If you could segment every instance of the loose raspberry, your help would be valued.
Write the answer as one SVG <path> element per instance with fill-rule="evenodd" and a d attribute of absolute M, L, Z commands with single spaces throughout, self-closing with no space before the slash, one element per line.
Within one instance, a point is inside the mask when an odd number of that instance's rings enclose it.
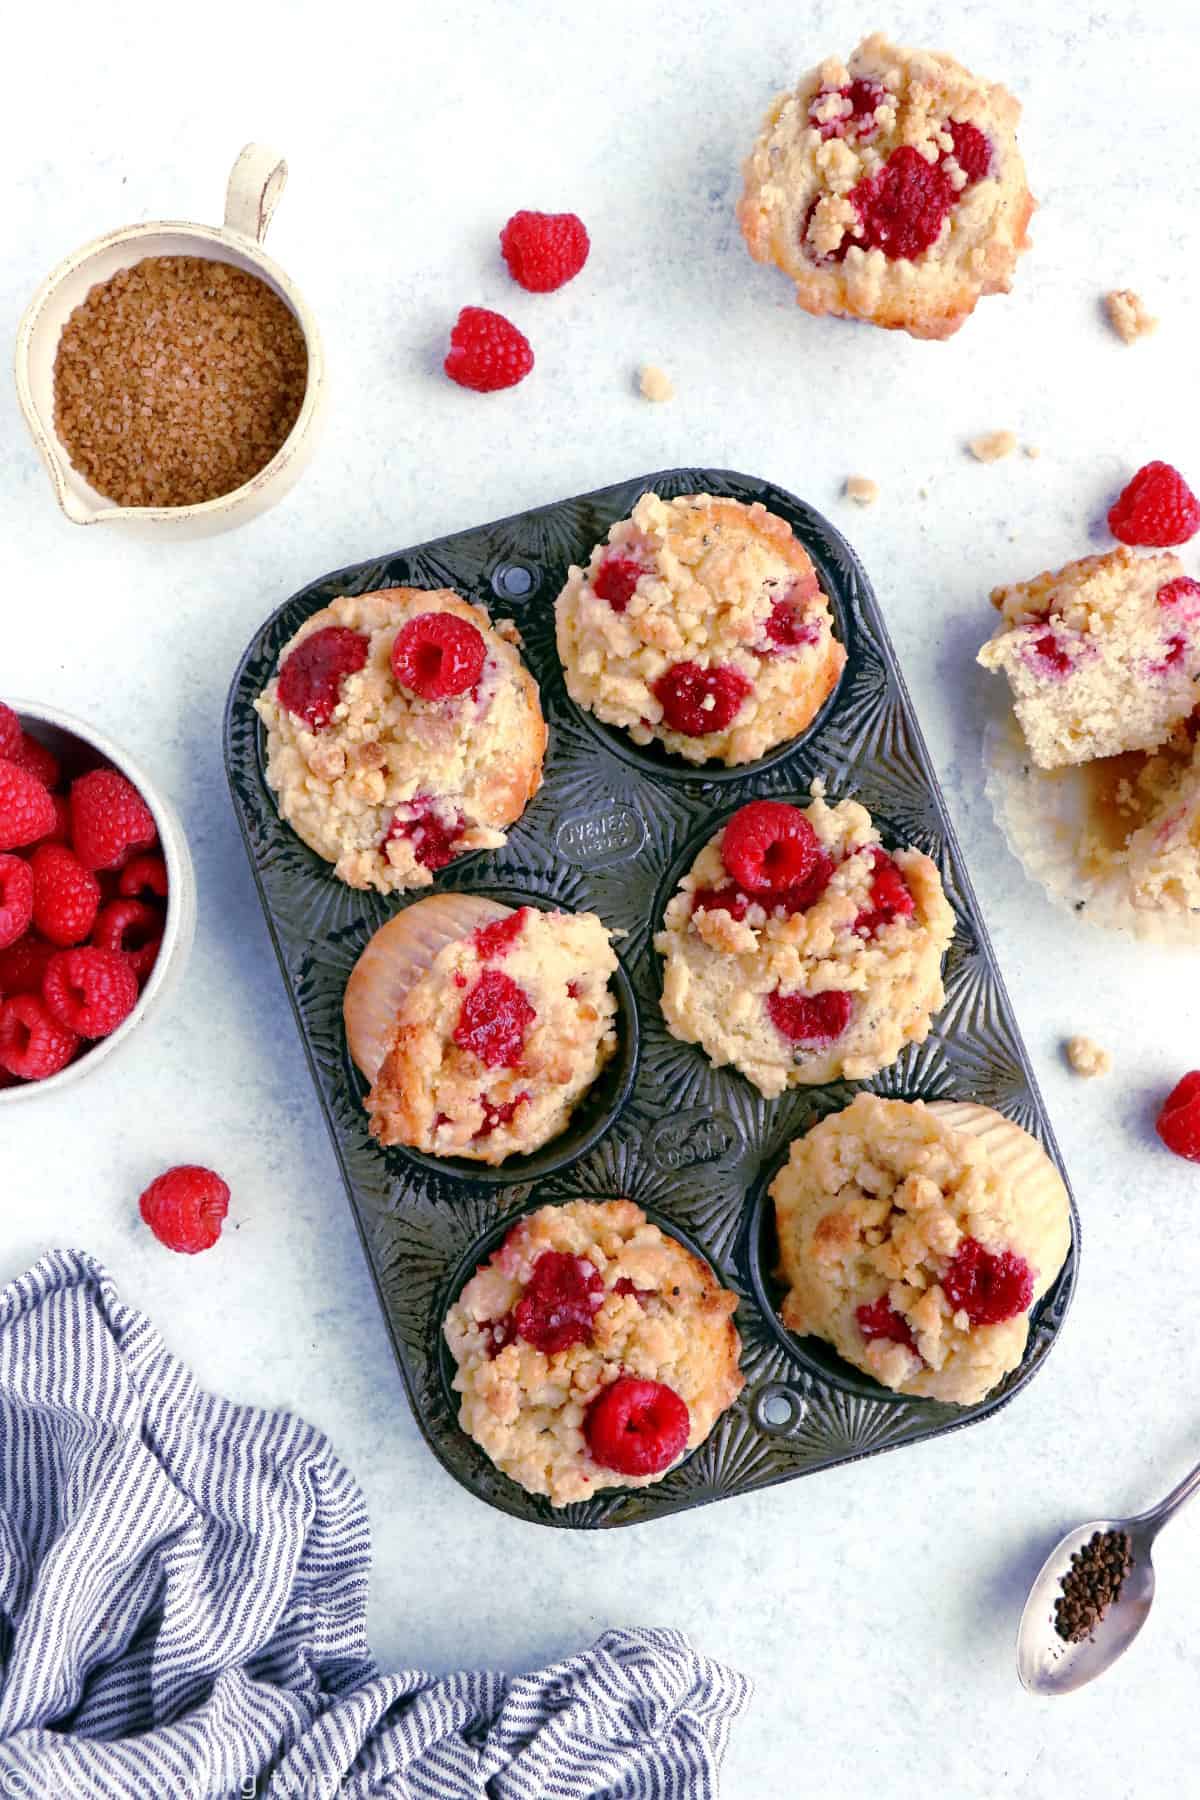
<path fill-rule="evenodd" d="M 875 847 L 871 852 L 873 868 L 868 907 L 858 914 L 853 928 L 861 937 L 872 937 L 883 927 L 902 917 L 911 917 L 915 911 L 915 900 L 897 864 L 881 848 Z"/>
<path fill-rule="evenodd" d="M 173 1251 L 189 1254 L 201 1253 L 217 1243 L 229 1207 L 230 1191 L 224 1180 L 211 1170 L 196 1165 L 181 1165 L 168 1170 L 153 1181 L 140 1197 L 139 1207 L 142 1218 L 159 1241 Z"/>
<path fill-rule="evenodd" d="M 592 582 L 593 590 L 599 598 L 605 600 L 618 614 L 625 611 L 642 575 L 647 572 L 640 563 L 631 558 L 617 554 L 608 556 L 600 563 Z"/>
<path fill-rule="evenodd" d="M 418 863 L 436 873 L 454 860 L 465 823 L 464 816 L 456 811 L 448 824 L 443 817 L 439 803 L 428 796 L 417 795 L 405 808 L 414 815 L 406 819 L 394 816 L 383 843 L 402 838 L 411 840 L 414 856 Z"/>
<path fill-rule="evenodd" d="M 521 1058 L 526 1032 L 537 1016 L 521 987 L 502 971 L 489 967 L 484 969 L 465 997 L 452 1038 L 461 1049 L 473 1053 L 487 1067 L 516 1067 Z"/>
<path fill-rule="evenodd" d="M 481 963 L 501 958 L 512 948 L 522 931 L 529 914 L 529 907 L 520 907 L 510 915 L 477 928 L 473 935 L 474 947 Z"/>
<path fill-rule="evenodd" d="M 772 1022 L 781 1034 L 797 1045 L 810 1049 L 824 1048 L 838 1039 L 846 1029 L 852 1013 L 853 997 L 848 991 L 830 990 L 811 996 L 800 994 L 784 995 L 777 991 L 766 996 L 766 1006 Z"/>
<path fill-rule="evenodd" d="M 38 1081 L 54 1075 L 69 1063 L 79 1047 L 79 1038 L 55 1020 L 41 997 L 33 994 L 20 994 L 6 1000 L 0 1007 L 0 1067 L 23 1080 Z"/>
<path fill-rule="evenodd" d="M 10 759 L 51 790 L 57 786 L 61 778 L 61 769 L 58 759 L 50 749 L 28 733 L 23 732 Z"/>
<path fill-rule="evenodd" d="M 917 1347 L 910 1328 L 905 1318 L 892 1307 L 886 1293 L 872 1303 L 857 1306 L 855 1316 L 862 1335 L 867 1341 L 882 1339 L 899 1343 L 916 1353 Z"/>
<path fill-rule="evenodd" d="M 584 1434 L 595 1463 L 631 1477 L 658 1474 L 667 1468 L 686 1449 L 690 1426 L 687 1406 L 678 1394 L 663 1383 L 621 1375 L 594 1399 L 584 1419 Z"/>
<path fill-rule="evenodd" d="M 1108 523 L 1113 536 L 1128 545 L 1151 547 L 1178 546 L 1190 540 L 1200 528 L 1200 503 L 1180 473 L 1163 461 L 1151 461 L 1135 474 L 1108 511 Z"/>
<path fill-rule="evenodd" d="M 144 984 L 152 970 L 161 946 L 163 925 L 162 915 L 145 904 L 135 900 L 118 899 L 104 906 L 97 916 L 91 942 L 96 947 L 121 953 L 127 958 L 139 983 Z"/>
<path fill-rule="evenodd" d="M 128 958 L 118 952 L 89 946 L 59 952 L 50 960 L 43 982 L 43 998 L 56 1021 L 81 1037 L 97 1039 L 110 1035 L 132 1011 L 138 1000 L 138 982 Z"/>
<path fill-rule="evenodd" d="M 734 883 L 728 883 L 716 888 L 696 888 L 692 894 L 692 913 L 703 911 L 724 911 L 736 922 L 744 919 L 750 902 Z"/>
<path fill-rule="evenodd" d="M 510 218 L 500 234 L 502 253 L 511 275 L 526 290 L 534 292 L 554 291 L 575 277 L 585 265 L 590 247 L 589 236 L 581 220 L 574 213 L 552 214 L 521 210 Z"/>
<path fill-rule="evenodd" d="M 61 844 L 45 843 L 38 846 L 31 859 L 33 887 L 33 919 L 39 933 L 53 945 L 63 948 L 82 943 L 93 930 L 101 900 L 100 885 L 95 875 L 82 864 L 71 850 Z"/>
<path fill-rule="evenodd" d="M 11 707 L 0 701 L 0 759 L 12 761 L 23 737 L 23 731 L 19 717 Z"/>
<path fill-rule="evenodd" d="M 10 948 L 0 953 L 0 997 L 9 998 L 19 994 L 40 994 L 46 968 L 56 949 L 33 935 L 26 935 L 13 943 Z"/>
<path fill-rule="evenodd" d="M 497 1128 L 511 1124 L 520 1105 L 527 1103 L 530 1098 L 529 1092 L 522 1092 L 509 1101 L 496 1103 L 485 1097 L 482 1102 L 484 1117 L 483 1126 L 473 1135 L 477 1139 L 489 1137 Z M 449 1122 L 448 1117 L 438 1122 Z"/>
<path fill-rule="evenodd" d="M 893 151 L 881 170 L 859 182 L 849 195 L 860 216 L 861 230 L 857 240 L 865 249 L 880 248 L 889 259 L 912 259 L 922 254 L 936 241 L 956 194 L 941 166 L 929 163 L 913 146 L 903 145 Z"/>
<path fill-rule="evenodd" d="M 165 861 L 161 855 L 143 855 L 135 858 L 119 873 L 118 892 L 122 897 L 135 898 L 146 893 L 165 900 L 168 894 L 168 875 Z"/>
<path fill-rule="evenodd" d="M 752 690 L 752 684 L 739 670 L 731 666 L 703 668 L 690 660 L 673 665 L 654 681 L 652 691 L 663 709 L 664 721 L 669 728 L 684 735 L 696 737 L 723 730 L 731 723 Z"/>
<path fill-rule="evenodd" d="M 1200 1071 L 1191 1071 L 1180 1080 L 1163 1104 L 1156 1121 L 1156 1131 L 1164 1145 L 1177 1155 L 1191 1161 L 1200 1162 Z"/>
<path fill-rule="evenodd" d="M 1158 589 L 1156 599 L 1160 606 L 1173 608 L 1183 619 L 1200 619 L 1200 582 L 1188 577 L 1180 577 L 1167 582 Z"/>
<path fill-rule="evenodd" d="M 783 802 L 756 800 L 741 808 L 725 826 L 721 855 L 725 866 L 736 884 L 750 894 L 781 893 L 806 882 L 821 851 L 816 834 L 802 810 Z"/>
<path fill-rule="evenodd" d="M 479 307 L 463 307 L 451 332 L 450 348 L 443 365 L 446 374 L 459 385 L 481 392 L 496 391 L 514 386 L 526 377 L 535 365 L 533 351 L 526 337 L 501 314 Z"/>
<path fill-rule="evenodd" d="M 348 627 L 328 626 L 309 635 L 288 655 L 279 672 L 278 697 L 281 704 L 315 732 L 325 729 L 330 723 L 339 704 L 344 680 L 364 668 L 371 646 L 367 636 Z"/>
<path fill-rule="evenodd" d="M 1028 653 L 1036 660 L 1041 674 L 1048 677 L 1059 677 L 1069 674 L 1073 667 L 1073 658 L 1062 646 L 1061 642 L 1051 630 L 1040 635 L 1028 644 Z"/>
<path fill-rule="evenodd" d="M 57 816 L 51 796 L 43 784 L 16 763 L 0 758 L 0 851 L 10 850 L 34 843 L 49 835 L 56 827 Z"/>
<path fill-rule="evenodd" d="M 115 769 L 99 769 L 74 781 L 71 791 L 72 840 L 77 858 L 85 867 L 94 871 L 121 868 L 130 853 L 150 848 L 157 842 L 157 830 L 153 816 L 138 791 Z"/>
<path fill-rule="evenodd" d="M 961 1242 L 941 1282 L 944 1294 L 953 1309 L 965 1311 L 972 1324 L 984 1325 L 1002 1322 L 1027 1311 L 1033 1298 L 1034 1278 L 1029 1264 L 1014 1252 L 989 1253 L 975 1238 L 966 1237 Z"/>
<path fill-rule="evenodd" d="M 17 856 L 7 853 L 0 853 L 0 950 L 4 950 L 17 943 L 28 930 L 33 916 L 34 898 L 34 878 L 29 864 Z M 0 986 L 0 995 L 7 990 Z"/>
<path fill-rule="evenodd" d="M 877 133 L 878 123 L 874 114 L 887 95 L 886 89 L 877 82 L 861 78 L 837 89 L 823 88 L 815 97 L 810 109 L 809 124 L 820 131 L 822 139 L 851 137 L 861 143 L 869 142 Z M 849 111 L 822 121 L 817 115 L 819 103 L 827 101 L 833 92 L 849 103 Z"/>
<path fill-rule="evenodd" d="M 576 1344 L 591 1342 L 592 1322 L 605 1297 L 604 1281 L 590 1260 L 550 1249 L 537 1255 L 528 1284 L 511 1312 L 518 1337 L 549 1356 Z"/>
<path fill-rule="evenodd" d="M 992 147 L 988 137 L 977 127 L 967 122 L 949 121 L 948 129 L 953 141 L 953 155 L 966 176 L 970 185 L 985 178 L 990 171 L 992 156 Z"/>
<path fill-rule="evenodd" d="M 452 613 L 433 611 L 411 617 L 396 635 L 392 648 L 391 664 L 396 683 L 423 699 L 432 701 L 457 696 L 473 688 L 482 675 L 487 649 L 482 634 L 471 622 Z"/>
<path fill-rule="evenodd" d="M 57 793 L 50 796 L 55 810 L 55 827 L 39 841 L 43 843 L 70 844 L 72 826 L 69 797 Z"/>

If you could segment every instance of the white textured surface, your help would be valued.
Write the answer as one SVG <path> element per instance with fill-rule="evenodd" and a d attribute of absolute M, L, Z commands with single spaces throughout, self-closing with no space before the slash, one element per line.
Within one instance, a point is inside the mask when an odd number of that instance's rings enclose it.
<path fill-rule="evenodd" d="M 111 225 L 158 216 L 217 218 L 229 163 L 249 136 L 278 144 L 292 170 L 269 244 L 318 311 L 333 374 L 329 430 L 312 470 L 279 509 L 240 534 L 164 551 L 61 521 L 5 384 L 0 387 L 0 682 L 97 720 L 157 772 L 184 812 L 200 877 L 201 935 L 180 1006 L 67 1100 L 5 1111 L 0 1139 L 0 1278 L 55 1241 L 90 1247 L 209 1384 L 246 1400 L 294 1405 L 327 1430 L 366 1488 L 376 1537 L 373 1643 L 385 1662 L 534 1664 L 618 1622 L 670 1622 L 755 1675 L 759 1695 L 732 1743 L 726 1793 L 744 1800 L 807 1792 L 847 1799 L 1179 1793 L 1196 1755 L 1200 1514 L 1180 1521 L 1162 1547 L 1156 1616 L 1121 1670 L 1076 1698 L 1035 1704 L 1016 1685 L 1012 1641 L 1023 1587 L 1064 1526 L 1156 1498 L 1198 1454 L 1194 1253 L 1200 1173 L 1155 1147 L 1155 1102 L 1200 1055 L 1199 962 L 1080 932 L 1027 884 L 999 841 L 981 794 L 972 652 L 989 626 L 988 585 L 1103 545 L 1102 510 L 1123 476 L 1152 455 L 1200 470 L 1195 423 L 1198 223 L 1191 7 L 910 7 L 903 31 L 1011 84 L 1027 107 L 1022 141 L 1041 209 L 1013 297 L 990 300 L 947 346 L 806 319 L 783 281 L 743 256 L 731 216 L 738 161 L 773 90 L 830 49 L 847 50 L 877 19 L 851 5 L 705 4 L 330 6 L 299 0 L 283 12 L 216 1 L 188 26 L 156 4 L 119 2 L 103 14 L 28 8 L 0 120 L 5 189 L 0 328 L 10 342 L 25 299 L 60 255 Z M 235 831 L 220 760 L 221 704 L 238 652 L 266 612 L 319 571 L 674 461 L 723 464 L 767 475 L 820 506 L 852 536 L 877 584 L 1072 1173 L 1084 1219 L 1083 1279 L 1063 1341 L 1025 1397 L 989 1425 L 928 1445 L 612 1537 L 551 1534 L 490 1512 L 440 1471 L 407 1412 Z M 231 1228 L 211 1256 L 173 1259 L 138 1224 L 135 1196 L 164 1163 L 213 1160 L 235 1191 Z M 437 373 L 448 322 L 465 302 L 500 305 L 534 337 L 536 375 L 510 395 L 475 398 Z M 513 289 L 495 252 L 498 226 L 521 206 L 579 209 L 596 245 L 584 277 L 555 297 Z M 1127 350 L 1101 323 L 1102 290 L 1134 285 L 1164 320 L 1159 336 Z M 1087 1086 L 1065 1072 L 1058 1046 L 1081 1030 L 1115 1051 L 1113 1077 Z M 1043 450 L 984 468 L 963 452 L 967 438 L 1002 426 Z M 648 359 L 669 371 L 678 397 L 663 407 L 638 399 L 635 372 Z M 839 496 L 851 471 L 880 481 L 879 504 L 861 511 Z"/>

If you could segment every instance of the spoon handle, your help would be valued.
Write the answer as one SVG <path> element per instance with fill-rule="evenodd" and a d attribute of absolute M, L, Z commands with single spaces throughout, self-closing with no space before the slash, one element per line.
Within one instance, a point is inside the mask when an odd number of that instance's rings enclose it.
<path fill-rule="evenodd" d="M 1200 1463 L 1161 1501 L 1138 1518 L 1137 1522 L 1157 1533 L 1175 1514 L 1200 1488 Z"/>

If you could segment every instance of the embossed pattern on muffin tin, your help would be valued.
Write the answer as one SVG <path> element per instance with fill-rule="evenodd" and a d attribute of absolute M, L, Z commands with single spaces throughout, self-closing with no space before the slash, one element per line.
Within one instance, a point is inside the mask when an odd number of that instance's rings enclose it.
<path fill-rule="evenodd" d="M 1072 1208 L 1072 1250 L 1057 1281 L 1034 1312 L 1025 1360 L 986 1400 L 968 1409 L 890 1394 L 814 1340 L 795 1341 L 773 1317 L 773 1229 L 765 1189 L 791 1139 L 864 1087 L 898 1098 L 971 1099 L 993 1106 L 1035 1135 L 1062 1164 L 871 586 L 846 540 L 810 507 L 767 482 L 727 471 L 684 469 L 652 474 L 330 574 L 293 596 L 254 636 L 232 685 L 226 719 L 226 760 L 233 798 L 277 954 L 411 1403 L 421 1429 L 443 1465 L 478 1497 L 519 1518 L 570 1529 L 644 1521 L 943 1433 L 995 1413 L 1037 1372 L 1058 1333 L 1074 1290 L 1080 1230 Z M 405 901 L 349 890 L 279 819 L 264 778 L 262 733 L 253 706 L 285 643 L 305 618 L 336 596 L 396 585 L 451 587 L 519 625 L 550 727 L 545 784 L 501 851 L 475 853 L 449 866 L 436 886 L 470 892 L 515 892 L 598 915 L 617 931 L 621 960 L 633 983 L 641 1026 L 640 1064 L 628 1100 L 598 1142 L 542 1178 L 501 1185 L 449 1175 L 370 1139 L 340 1016 L 345 981 L 368 935 Z M 458 1427 L 440 1334 L 445 1310 L 480 1254 L 494 1246 L 498 1226 L 543 1203 L 628 1195 L 702 1254 L 738 1296 L 746 1390 L 702 1445 L 659 1483 L 556 1510 L 503 1477 Z M 651 945 L 662 907 L 712 821 L 754 796 L 802 795 L 816 774 L 825 777 L 831 801 L 852 795 L 869 808 L 886 844 L 915 844 L 936 860 L 957 922 L 944 970 L 947 999 L 928 1039 L 868 1083 L 799 1089 L 770 1102 L 733 1070 L 714 1070 L 699 1049 L 671 1038 L 659 1013 L 659 961 Z M 762 503 L 792 524 L 831 599 L 849 659 L 838 688 L 809 731 L 785 752 L 739 772 L 671 767 L 617 751 L 567 697 L 554 645 L 553 602 L 566 576 L 649 487 L 666 496 L 702 491 Z"/>

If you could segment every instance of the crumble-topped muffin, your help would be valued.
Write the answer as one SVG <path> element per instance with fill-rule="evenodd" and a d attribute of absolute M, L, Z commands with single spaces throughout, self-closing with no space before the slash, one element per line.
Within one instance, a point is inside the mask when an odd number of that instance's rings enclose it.
<path fill-rule="evenodd" d="M 439 869 L 469 850 L 498 848 L 540 786 L 547 735 L 536 685 L 520 659 L 517 630 L 508 621 L 493 627 L 486 613 L 453 592 L 400 587 L 336 599 L 305 622 L 281 652 L 278 672 L 255 704 L 267 730 L 267 777 L 285 821 L 350 886 L 388 893 L 430 885 Z"/>
<path fill-rule="evenodd" d="M 1065 1184 L 1043 1149 L 1026 1133 L 991 1109 L 967 1103 L 912 1103 L 860 1093 L 847 1109 L 829 1116 L 791 1145 L 788 1162 L 772 1183 L 783 1278 L 790 1286 L 779 1316 L 790 1331 L 824 1338 L 849 1362 L 896 1391 L 966 1405 L 979 1401 L 1022 1360 L 1027 1340 L 1029 1310 L 1054 1282 L 1070 1248 L 1070 1213 Z"/>
<path fill-rule="evenodd" d="M 364 1058 L 373 1083 L 365 1101 L 372 1134 L 384 1145 L 403 1145 L 437 1156 L 461 1157 L 492 1165 L 539 1148 L 564 1130 L 574 1110 L 617 1049 L 616 1000 L 608 985 L 618 966 L 608 931 L 596 915 L 504 908 L 492 903 L 496 917 L 438 946 L 436 933 L 422 944 L 417 934 L 428 919 L 410 919 L 414 906 L 383 927 L 372 944 L 383 946 L 367 978 L 388 993 L 393 959 L 418 978 L 402 985 L 389 1039 L 376 1069 Z M 455 908 L 465 897 L 446 895 L 415 903 L 423 911 Z M 351 991 L 348 985 L 347 1028 L 355 1052 Z"/>
<path fill-rule="evenodd" d="M 1153 750 L 1166 741 L 1175 725 L 1200 702 L 1200 584 L 1185 576 L 1179 559 L 1170 553 L 1142 556 L 1123 546 L 991 592 L 1003 620 L 977 657 L 982 667 L 1004 673 L 1010 684 L 1016 716 L 1036 765 L 1049 769 L 1133 750 Z"/>
<path fill-rule="evenodd" d="M 833 635 L 831 614 L 810 559 L 786 522 L 762 506 L 697 494 L 668 500 L 648 491 L 593 551 L 586 570 L 573 566 L 555 607 L 558 649 L 571 699 L 643 746 L 655 741 L 694 764 L 714 758 L 730 766 L 749 762 L 804 731 L 838 682 L 846 652 Z"/>
<path fill-rule="evenodd" d="M 809 312 L 856 318 L 923 338 L 946 338 L 959 329 L 982 295 L 1008 291 L 1019 254 L 1028 247 L 1027 227 L 1034 208 L 1015 134 L 1021 107 L 1003 87 L 980 79 L 943 54 L 898 48 L 876 33 L 859 45 L 846 64 L 832 56 L 773 102 L 748 161 L 737 217 L 754 259 L 777 264 L 796 284 L 798 303 Z"/>
<path fill-rule="evenodd" d="M 546 1495 L 556 1507 L 587 1499 L 599 1489 L 649 1486 L 704 1440 L 745 1384 L 738 1366 L 741 1344 L 733 1319 L 738 1297 L 722 1288 L 706 1265 L 676 1240 L 660 1231 L 632 1201 L 624 1199 L 546 1206 L 517 1223 L 448 1311 L 443 1330 L 458 1369 L 453 1386 L 463 1396 L 458 1422 L 502 1472 L 533 1494 Z"/>
<path fill-rule="evenodd" d="M 792 1086 L 865 1079 L 894 1061 L 907 1042 L 923 1042 L 944 999 L 940 962 L 953 934 L 953 917 L 933 861 L 913 847 L 885 853 L 867 809 L 851 799 L 829 806 L 818 781 L 806 809 L 775 801 L 755 801 L 742 808 L 702 850 L 668 906 L 654 945 L 665 958 L 662 1009 L 673 1036 L 700 1045 L 716 1068 L 732 1063 L 769 1098 Z"/>

